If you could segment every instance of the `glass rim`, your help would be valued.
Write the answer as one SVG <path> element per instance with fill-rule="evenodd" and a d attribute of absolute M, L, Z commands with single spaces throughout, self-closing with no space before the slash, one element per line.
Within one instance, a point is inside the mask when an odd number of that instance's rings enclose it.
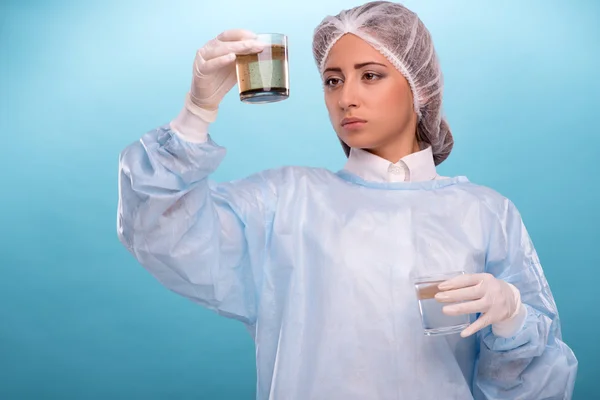
<path fill-rule="evenodd" d="M 452 271 L 450 272 L 423 276 L 419 276 L 413 279 L 414 284 L 432 283 L 438 281 L 444 281 L 454 277 L 467 274 L 464 270 L 459 271 Z"/>
<path fill-rule="evenodd" d="M 286 36 L 286 34 L 274 32 L 256 32 L 254 33 L 258 36 L 264 35 L 281 36 Z"/>
<path fill-rule="evenodd" d="M 267 37 L 272 38 L 283 39 L 287 40 L 287 38 L 288 38 L 286 34 L 278 33 L 272 33 L 266 32 L 264 33 L 256 33 L 257 37 L 256 39 L 260 39 L 262 37 Z"/>

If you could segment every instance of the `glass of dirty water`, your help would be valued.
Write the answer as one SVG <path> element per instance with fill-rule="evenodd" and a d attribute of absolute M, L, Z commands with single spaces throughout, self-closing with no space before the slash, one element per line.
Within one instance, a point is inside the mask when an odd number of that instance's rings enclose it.
<path fill-rule="evenodd" d="M 236 55 L 236 69 L 240 100 L 246 103 L 259 104 L 276 102 L 287 99 L 289 95 L 288 43 L 287 35 L 274 33 L 270 34 L 258 34 L 256 40 L 265 44 L 264 50 L 258 53 L 241 55 Z"/>

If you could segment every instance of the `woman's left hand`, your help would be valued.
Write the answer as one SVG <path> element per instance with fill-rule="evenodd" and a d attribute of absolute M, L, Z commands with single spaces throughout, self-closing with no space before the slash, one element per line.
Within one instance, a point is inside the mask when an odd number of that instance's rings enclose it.
<path fill-rule="evenodd" d="M 511 320 L 520 313 L 522 305 L 519 290 L 514 286 L 487 273 L 462 275 L 444 282 L 438 286 L 441 291 L 435 295 L 435 299 L 442 303 L 450 303 L 465 302 L 460 304 L 448 305 L 443 308 L 443 312 L 448 315 L 453 316 L 464 314 L 481 313 L 480 318 L 460 333 L 462 337 L 467 337 L 492 324 L 496 324 Z"/>

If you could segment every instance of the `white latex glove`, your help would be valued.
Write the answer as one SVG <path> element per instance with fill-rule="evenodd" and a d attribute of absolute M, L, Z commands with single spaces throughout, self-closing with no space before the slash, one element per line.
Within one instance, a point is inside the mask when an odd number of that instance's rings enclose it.
<path fill-rule="evenodd" d="M 251 31 L 240 29 L 232 29 L 224 32 L 208 42 L 197 51 L 193 66 L 193 76 L 191 88 L 186 97 L 185 105 L 180 113 L 171 123 L 172 128 L 184 139 L 193 142 L 202 142 L 206 140 L 209 124 L 215 121 L 219 105 L 225 96 L 235 85 L 237 80 L 235 66 L 236 54 L 249 54 L 261 52 L 266 45 L 256 40 L 257 35 Z"/>
<path fill-rule="evenodd" d="M 515 286 L 486 273 L 479 274 L 468 274 L 459 276 L 442 283 L 438 287 L 441 291 L 436 294 L 435 299 L 442 303 L 450 303 L 465 302 L 460 304 L 447 305 L 442 309 L 445 314 L 453 316 L 464 314 L 481 313 L 480 318 L 460 333 L 462 337 L 467 337 L 490 325 L 497 336 L 508 337 L 513 335 L 523 326 L 526 315 L 526 309 L 522 304 L 519 290 Z"/>

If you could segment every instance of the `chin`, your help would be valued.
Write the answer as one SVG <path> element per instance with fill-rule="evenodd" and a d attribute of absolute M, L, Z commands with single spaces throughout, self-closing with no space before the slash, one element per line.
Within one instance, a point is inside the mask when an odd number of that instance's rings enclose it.
<path fill-rule="evenodd" d="M 377 145 L 377 141 L 375 141 L 371 138 L 369 138 L 367 134 L 355 134 L 353 135 L 349 135 L 339 136 L 345 144 L 346 143 L 349 147 L 353 148 L 370 149 L 378 147 Z"/>

